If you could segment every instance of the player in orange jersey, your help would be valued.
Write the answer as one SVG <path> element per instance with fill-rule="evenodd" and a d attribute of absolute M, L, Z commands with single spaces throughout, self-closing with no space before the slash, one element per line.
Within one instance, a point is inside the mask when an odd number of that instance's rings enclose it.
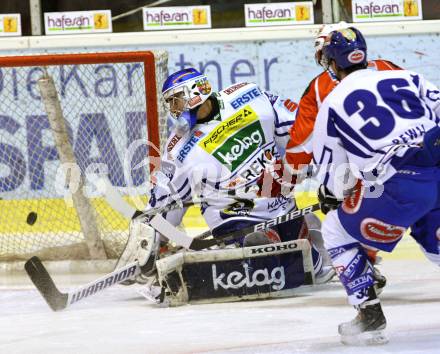
<path fill-rule="evenodd" d="M 335 88 L 339 80 L 329 67 L 311 81 L 304 92 L 300 101 L 297 115 L 290 131 L 290 139 L 286 147 L 286 152 L 284 162 L 293 175 L 300 173 L 300 166 L 309 164 L 312 160 L 312 144 L 313 130 L 317 114 L 322 103 L 329 93 Z M 322 59 L 322 48 L 326 37 L 331 31 L 347 28 L 348 24 L 344 22 L 339 22 L 341 23 L 324 25 L 321 27 L 315 40 L 315 61 L 325 69 L 326 66 Z M 368 66 L 377 70 L 399 70 L 400 68 L 391 62 L 384 60 L 373 60 L 368 62 Z"/>

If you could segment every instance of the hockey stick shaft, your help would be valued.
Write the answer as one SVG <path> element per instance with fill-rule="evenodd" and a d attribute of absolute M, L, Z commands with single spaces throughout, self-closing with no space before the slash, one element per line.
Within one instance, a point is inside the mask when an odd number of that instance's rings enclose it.
<path fill-rule="evenodd" d="M 223 242 L 240 238 L 249 233 L 259 231 L 263 231 L 276 226 L 302 217 L 319 209 L 319 203 L 317 203 L 301 209 L 297 209 L 281 216 L 247 227 L 243 228 L 218 236 L 213 239 L 205 239 L 212 236 L 212 232 L 209 230 L 199 235 L 194 237 L 189 247 L 191 250 L 199 250 L 211 247 L 215 245 L 219 245 Z"/>
<path fill-rule="evenodd" d="M 133 278 L 137 276 L 140 272 L 140 268 L 137 261 L 126 265 L 96 280 L 65 293 L 59 291 L 50 275 L 39 258 L 34 256 L 25 263 L 25 269 L 31 280 L 47 303 L 53 311 L 60 311 L 74 304 L 108 288 L 114 285 Z"/>
<path fill-rule="evenodd" d="M 133 278 L 137 276 L 140 272 L 140 268 L 137 261 L 129 264 L 83 286 L 65 293 L 59 291 L 48 272 L 38 257 L 33 257 L 25 263 L 25 268 L 30 278 L 52 310 L 57 311 L 62 310 L 78 302 L 114 285 Z M 217 238 L 205 240 L 201 238 L 212 236 L 211 232 L 207 232 L 200 235 L 189 243 L 182 244 L 183 247 L 195 250 L 199 250 L 222 244 L 222 242 L 239 238 L 248 233 L 259 231 L 282 224 L 289 221 L 294 220 L 319 209 L 319 203 L 305 208 L 296 210 L 282 216 L 245 228 L 228 233 Z M 164 219 L 166 229 L 164 229 L 163 222 L 159 218 L 158 231 L 167 237 L 174 232 L 178 230 Z"/>
<path fill-rule="evenodd" d="M 99 189 L 103 191 L 104 197 L 111 207 L 117 211 L 125 217 L 125 218 L 130 219 L 142 215 L 154 215 L 154 214 L 167 212 L 172 210 L 180 208 L 185 208 L 196 204 L 190 201 L 184 202 L 174 200 L 174 202 L 162 208 L 152 209 L 148 210 L 148 212 L 144 212 L 137 209 L 127 202 L 110 182 L 107 178 L 101 178 L 97 183 Z"/>
<path fill-rule="evenodd" d="M 103 191 L 104 197 L 111 207 L 128 219 L 130 219 L 142 215 L 147 215 L 151 216 L 159 213 L 163 213 L 178 209 L 186 208 L 191 206 L 200 204 L 204 200 L 192 201 L 184 201 L 177 199 L 173 199 L 171 203 L 163 207 L 150 209 L 144 212 L 135 208 L 125 200 L 114 186 L 110 182 L 107 178 L 100 178 L 97 183 L 97 187 L 102 191 Z M 232 197 L 236 197 L 237 195 L 236 191 L 231 189 L 226 189 L 222 192 Z M 253 195 L 248 195 L 249 198 L 255 196 Z"/>
<path fill-rule="evenodd" d="M 318 203 L 302 209 L 297 209 L 288 213 L 272 219 L 244 228 L 230 232 L 220 236 L 217 236 L 212 239 L 207 240 L 205 239 L 212 236 L 212 232 L 209 230 L 193 238 L 176 228 L 160 215 L 156 214 L 149 222 L 150 225 L 164 236 L 179 246 L 194 250 L 199 250 L 208 248 L 217 245 L 221 245 L 226 241 L 232 240 L 240 238 L 249 233 L 257 231 L 262 231 L 267 229 L 304 216 L 320 209 Z M 123 215 L 131 219 L 135 214 L 142 215 L 142 213 L 134 208 L 126 202 L 109 181 L 105 179 L 100 179 L 105 185 L 105 198 L 114 209 L 118 211 Z M 162 209 L 158 209 L 156 213 L 161 213 L 175 209 L 189 204 L 181 204 L 178 201 Z M 234 192 L 231 189 L 231 194 Z"/>

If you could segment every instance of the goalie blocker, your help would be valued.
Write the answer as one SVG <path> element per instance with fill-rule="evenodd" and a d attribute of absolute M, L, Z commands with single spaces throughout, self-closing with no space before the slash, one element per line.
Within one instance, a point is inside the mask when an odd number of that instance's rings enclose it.
<path fill-rule="evenodd" d="M 250 247 L 192 252 L 183 252 L 161 259 L 156 262 L 159 283 L 162 289 L 160 301 L 170 306 L 176 306 L 188 303 L 205 303 L 274 298 L 279 297 L 291 296 L 298 286 L 314 284 L 314 276 L 310 244 L 306 239 Z"/>

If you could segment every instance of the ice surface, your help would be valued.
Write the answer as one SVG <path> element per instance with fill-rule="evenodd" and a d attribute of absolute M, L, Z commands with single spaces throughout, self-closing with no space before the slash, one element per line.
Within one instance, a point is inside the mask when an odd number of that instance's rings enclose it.
<path fill-rule="evenodd" d="M 388 285 L 381 296 L 384 310 L 388 323 L 387 331 L 390 341 L 387 345 L 371 348 L 346 347 L 339 343 L 337 325 L 354 317 L 356 312 L 347 304 L 341 286 L 336 282 L 313 288 L 305 288 L 294 298 L 260 301 L 202 305 L 188 305 L 177 308 L 159 308 L 143 299 L 136 291 L 136 286 L 111 288 L 58 313 L 52 312 L 38 293 L 26 278 L 4 279 L 0 285 L 0 354 L 21 353 L 125 353 L 129 354 L 146 353 L 337 353 L 345 354 L 374 353 L 418 354 L 440 353 L 440 269 L 424 259 L 414 244 L 402 242 L 403 246 L 396 252 L 384 259 L 379 269 L 388 277 Z M 96 273 L 78 277 L 55 277 L 56 282 L 64 287 L 81 285 L 96 278 Z"/>

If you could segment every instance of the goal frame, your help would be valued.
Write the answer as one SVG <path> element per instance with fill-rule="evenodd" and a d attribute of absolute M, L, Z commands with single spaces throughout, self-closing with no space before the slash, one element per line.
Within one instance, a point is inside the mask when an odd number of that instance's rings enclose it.
<path fill-rule="evenodd" d="M 163 135 L 162 131 L 163 117 L 163 108 L 160 100 L 161 90 L 160 84 L 162 75 L 167 73 L 166 67 L 167 55 L 162 60 L 163 50 L 149 50 L 108 52 L 104 51 L 89 53 L 39 53 L 24 55 L 14 55 L 0 56 L 0 68 L 27 68 L 51 66 L 76 65 L 92 65 L 107 64 L 136 63 L 143 64 L 143 73 L 139 76 L 143 79 L 145 92 L 141 94 L 145 99 L 145 113 L 144 117 L 146 124 L 145 130 L 147 134 L 148 144 L 148 155 L 149 163 L 146 167 L 150 174 L 159 167 Z M 54 265 L 53 270 L 59 271 L 62 264 L 68 264 L 71 269 L 77 267 L 83 271 L 82 263 L 86 261 L 90 265 L 95 265 L 99 269 L 110 270 L 114 265 L 114 259 L 105 259 L 93 257 L 88 260 L 82 259 L 54 260 L 48 261 Z M 22 261 L 13 260 L 9 261 L 0 260 L 0 275 L 6 270 L 6 274 L 15 270 L 22 272 Z M 164 63 L 164 71 L 158 70 L 157 65 Z"/>
<path fill-rule="evenodd" d="M 0 57 L 0 67 L 26 67 L 37 66 L 60 65 L 97 64 L 123 63 L 138 62 L 144 64 L 144 78 L 146 106 L 147 133 L 148 140 L 158 149 L 149 149 L 149 158 L 154 157 L 149 161 L 157 161 L 160 157 L 159 152 L 160 148 L 159 119 L 159 109 L 156 95 L 153 97 L 146 92 L 156 92 L 157 88 L 155 64 L 155 59 L 153 51 L 128 51 L 126 52 L 68 53 L 58 54 L 44 54 L 21 56 L 10 56 Z M 153 163 L 150 163 L 150 173 L 157 166 Z"/>

